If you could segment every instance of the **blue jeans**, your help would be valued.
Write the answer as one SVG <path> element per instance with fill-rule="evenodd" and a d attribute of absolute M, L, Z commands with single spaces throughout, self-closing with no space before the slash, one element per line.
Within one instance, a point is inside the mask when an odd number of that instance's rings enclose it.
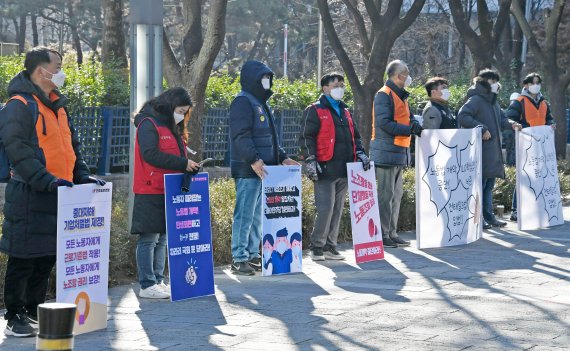
<path fill-rule="evenodd" d="M 513 192 L 512 205 L 512 212 L 515 213 L 517 212 L 517 202 L 516 185 L 515 188 Z"/>
<path fill-rule="evenodd" d="M 261 217 L 262 203 L 261 199 L 262 191 L 262 181 L 258 178 L 235 178 L 236 190 L 236 201 L 233 218 L 232 233 L 232 242 L 231 247 L 232 253 L 232 257 L 235 262 L 242 262 L 261 257 L 260 255 L 261 231 Z"/>
<path fill-rule="evenodd" d="M 164 272 L 166 257 L 166 253 L 167 239 L 166 234 L 140 234 L 137 242 L 136 255 L 138 275 L 140 284 L 142 289 L 161 283 L 164 279 Z"/>
<path fill-rule="evenodd" d="M 494 222 L 496 219 L 493 210 L 493 190 L 495 183 L 495 178 L 482 178 L 483 198 L 483 217 L 486 222 Z"/>

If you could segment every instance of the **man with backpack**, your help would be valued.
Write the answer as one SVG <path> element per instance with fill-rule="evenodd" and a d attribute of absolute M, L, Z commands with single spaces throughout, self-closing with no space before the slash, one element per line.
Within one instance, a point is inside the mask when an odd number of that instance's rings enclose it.
<path fill-rule="evenodd" d="M 8 321 L 5 331 L 6 335 L 21 337 L 33 336 L 36 332 L 32 324 L 37 324 L 37 306 L 45 301 L 49 275 L 56 261 L 57 223 L 57 187 L 62 186 L 71 187 L 75 184 L 95 183 L 104 186 L 104 181 L 92 177 L 81 155 L 78 137 L 70 121 L 66 106 L 68 99 L 57 90 L 64 84 L 65 75 L 61 68 L 62 54 L 44 47 L 37 47 L 27 53 L 25 59 L 25 69 L 11 80 L 8 87 L 10 98 L 0 113 L 0 155 L 4 156 L 0 165 L 0 174 L 9 175 L 5 192 L 4 219 L 0 241 L 0 251 L 8 255 L 4 289 L 5 317 Z"/>

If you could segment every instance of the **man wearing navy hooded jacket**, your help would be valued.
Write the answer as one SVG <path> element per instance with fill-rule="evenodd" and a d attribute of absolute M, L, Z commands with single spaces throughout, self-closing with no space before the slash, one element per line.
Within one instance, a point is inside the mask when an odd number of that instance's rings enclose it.
<path fill-rule="evenodd" d="M 290 159 L 279 145 L 273 113 L 267 101 L 273 93 L 271 89 L 274 74 L 268 66 L 258 61 L 249 61 L 244 64 L 241 71 L 240 82 L 242 89 L 233 101 L 230 107 L 230 140 L 231 172 L 236 184 L 236 203 L 234 211 L 232 230 L 232 262 L 231 269 L 234 274 L 245 275 L 252 275 L 261 270 L 260 242 L 262 237 L 261 228 L 261 210 L 262 180 L 265 175 L 264 165 L 298 165 L 298 163 Z"/>

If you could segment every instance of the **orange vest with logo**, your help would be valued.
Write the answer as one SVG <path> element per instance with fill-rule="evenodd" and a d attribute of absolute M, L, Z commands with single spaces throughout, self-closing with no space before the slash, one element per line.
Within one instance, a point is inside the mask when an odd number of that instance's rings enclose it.
<path fill-rule="evenodd" d="M 38 117 L 35 125 L 39 146 L 45 158 L 45 165 L 47 170 L 56 177 L 72 182 L 76 156 L 72 144 L 72 137 L 67 114 L 64 108 L 59 108 L 56 113 L 44 104 L 34 95 L 38 108 Z M 27 105 L 26 98 L 16 95 L 9 100 L 18 100 Z M 52 102 L 59 98 L 56 94 L 52 92 L 49 97 Z"/>
<path fill-rule="evenodd" d="M 532 127 L 537 126 L 542 126 L 546 124 L 547 105 L 544 100 L 541 101 L 538 108 L 532 103 L 528 97 L 523 96 L 519 96 L 517 99 L 521 104 L 523 108 L 524 118 L 528 124 Z"/>
<path fill-rule="evenodd" d="M 387 86 L 383 86 L 379 91 L 391 96 L 394 104 L 394 121 L 397 123 L 409 126 L 410 124 L 410 111 L 409 106 L 407 101 L 403 101 L 392 89 Z M 411 136 L 394 136 L 394 145 L 409 148 L 411 141 Z M 373 104 L 372 117 L 372 140 L 376 139 L 375 138 L 375 115 L 374 106 Z"/>

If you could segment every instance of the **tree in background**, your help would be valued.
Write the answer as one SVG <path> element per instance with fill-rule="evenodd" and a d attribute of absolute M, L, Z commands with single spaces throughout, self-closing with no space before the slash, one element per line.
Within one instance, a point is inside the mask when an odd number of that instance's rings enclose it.
<path fill-rule="evenodd" d="M 101 56 L 104 67 L 109 61 L 113 61 L 121 67 L 125 68 L 128 67 L 127 57 L 126 53 L 125 36 L 123 33 L 123 0 L 102 0 L 102 10 L 104 22 L 102 46 L 102 54 Z"/>
<path fill-rule="evenodd" d="M 371 114 L 374 95 L 383 84 L 385 71 L 391 50 L 396 40 L 416 19 L 423 7 L 425 0 L 415 0 L 406 13 L 402 8 L 403 0 L 380 1 L 376 0 L 363 0 L 365 11 L 372 25 L 367 29 L 365 18 L 359 6 L 361 2 L 357 0 L 342 0 L 343 4 L 348 8 L 358 30 L 358 39 L 363 56 L 367 63 L 364 77 L 362 79 L 357 75 L 354 65 L 338 35 L 327 0 L 318 0 L 318 4 L 322 18 L 324 27 L 329 43 L 338 59 L 351 86 L 354 97 L 354 116 L 357 121 L 366 150 L 370 141 L 372 126 L 372 118 Z M 356 38 L 344 38 L 354 45 Z"/>
<path fill-rule="evenodd" d="M 215 60 L 224 41 L 225 33 L 225 20 L 228 0 L 211 0 L 206 3 L 199 0 L 182 0 L 185 21 L 181 29 L 184 34 L 180 48 L 179 60 L 170 42 L 168 33 L 165 28 L 163 35 L 163 72 L 169 87 L 182 86 L 187 87 L 194 103 L 190 120 L 188 124 L 188 129 L 190 133 L 188 140 L 189 147 L 201 154 L 202 148 L 202 130 L 205 107 L 205 93 L 209 77 Z M 207 15 L 204 22 L 202 17 L 203 9 Z"/>
<path fill-rule="evenodd" d="M 570 29 L 568 25 L 561 26 L 562 19 L 569 16 L 568 10 L 564 13 L 568 0 L 555 0 L 552 9 L 544 11 L 545 19 L 544 32 L 541 36 L 540 30 L 534 30 L 526 19 L 523 10 L 522 0 L 514 0 L 511 10 L 528 41 L 530 49 L 540 64 L 544 79 L 544 84 L 549 95 L 553 115 L 557 123 L 556 136 L 556 147 L 557 157 L 566 158 L 567 130 L 568 129 L 566 114 L 567 103 L 566 92 L 570 84 L 570 72 L 568 68 L 570 63 L 567 55 L 560 55 L 560 53 L 567 53 L 570 48 L 570 42 L 567 35 Z M 566 33 L 559 37 L 559 33 Z"/>

